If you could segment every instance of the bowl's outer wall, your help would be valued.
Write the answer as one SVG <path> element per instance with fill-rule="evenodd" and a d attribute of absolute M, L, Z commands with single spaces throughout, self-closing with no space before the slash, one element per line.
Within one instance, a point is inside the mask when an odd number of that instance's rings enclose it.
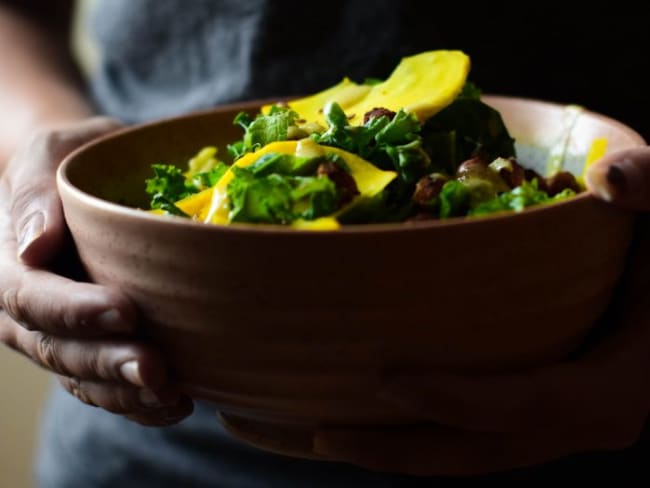
<path fill-rule="evenodd" d="M 403 421 L 404 416 L 374 401 L 380 376 L 393 368 L 423 373 L 435 367 L 472 372 L 522 368 L 557 360 L 575 349 L 604 310 L 623 267 L 634 217 L 588 197 L 520 214 L 449 225 L 418 225 L 327 233 L 292 232 L 263 229 L 220 228 L 158 218 L 96 202 L 71 189 L 63 177 L 59 180 L 66 218 L 85 267 L 95 282 L 119 286 L 140 306 L 150 337 L 168 354 L 175 376 L 190 393 L 214 402 L 222 411 L 267 420 L 287 420 L 305 423 Z M 241 134 L 231 123 L 235 112 L 229 109 L 150 125 L 86 147 L 64 163 L 68 182 L 88 193 L 121 202 L 138 203 L 152 162 L 182 163 L 204 145 L 219 144 L 221 148 Z M 540 130 L 560 108 L 548 105 L 528 130 Z M 508 111 L 524 108 L 498 97 L 493 105 L 500 107 L 508 124 Z M 624 139 L 612 148 L 637 145 L 633 135 L 615 134 Z"/>

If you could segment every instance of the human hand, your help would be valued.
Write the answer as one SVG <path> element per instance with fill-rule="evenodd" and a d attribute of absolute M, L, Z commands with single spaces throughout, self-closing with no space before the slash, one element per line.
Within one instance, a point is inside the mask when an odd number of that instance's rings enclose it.
<path fill-rule="evenodd" d="M 535 465 L 576 453 L 600 450 L 618 450 L 632 445 L 640 436 L 650 412 L 650 306 L 650 220 L 642 216 L 620 291 L 608 316 L 608 335 L 595 347 L 577 359 L 519 373 L 472 377 L 440 373 L 391 375 L 377 394 L 378 399 L 422 420 L 422 424 L 382 428 L 352 429 L 323 429 L 314 437 L 314 451 L 326 459 L 348 462 L 373 470 L 426 476 L 439 475 L 478 475 Z M 611 155 L 592 167 L 587 175 L 587 183 L 594 193 L 609 202 L 629 209 L 645 211 L 650 210 L 650 147 L 642 147 Z"/>
<path fill-rule="evenodd" d="M 66 390 L 84 402 L 127 417 L 142 424 L 159 426 L 175 423 L 192 413 L 192 401 L 168 385 L 162 356 L 154 349 L 133 339 L 137 324 L 137 311 L 133 303 L 121 291 L 93 284 L 77 282 L 45 269 L 65 248 L 65 224 L 55 182 L 55 170 L 67 154 L 84 143 L 118 128 L 118 123 L 104 118 L 95 118 L 58 130 L 44 131 L 23 146 L 10 161 L 0 181 L 0 341 L 28 357 L 39 365 L 55 373 Z"/>

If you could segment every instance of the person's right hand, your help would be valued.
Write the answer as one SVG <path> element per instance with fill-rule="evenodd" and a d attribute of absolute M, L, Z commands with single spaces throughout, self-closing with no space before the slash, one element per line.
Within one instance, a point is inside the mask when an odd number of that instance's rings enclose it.
<path fill-rule="evenodd" d="M 192 413 L 192 401 L 168 385 L 163 359 L 155 349 L 130 338 L 137 326 L 137 311 L 133 303 L 119 290 L 88 283 L 77 282 L 49 271 L 45 267 L 62 251 L 66 238 L 65 224 L 55 182 L 55 171 L 65 156 L 80 145 L 119 127 L 116 122 L 103 118 L 94 118 L 64 129 L 41 132 L 20 148 L 10 161 L 0 180 L 0 341 L 26 356 L 39 365 L 55 373 L 66 390 L 84 402 L 127 417 L 142 424 L 159 426 L 175 423 Z"/>

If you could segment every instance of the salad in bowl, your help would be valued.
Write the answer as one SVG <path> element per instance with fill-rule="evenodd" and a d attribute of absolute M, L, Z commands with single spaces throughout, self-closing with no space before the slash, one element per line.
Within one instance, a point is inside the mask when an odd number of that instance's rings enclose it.
<path fill-rule="evenodd" d="M 308 97 L 264 106 L 255 118 L 242 111 L 233 121 L 243 129 L 242 138 L 227 145 L 227 157 L 222 161 L 217 147 L 205 147 L 183 168 L 165 163 L 153 164 L 154 176 L 146 180 L 146 190 L 151 196 L 151 209 L 156 213 L 184 216 L 205 223 L 223 225 L 242 223 L 287 225 L 300 229 L 331 230 L 349 224 L 385 223 L 485 215 L 505 211 L 520 211 L 527 207 L 570 198 L 584 189 L 573 174 L 556 165 L 541 175 L 517 158 L 515 143 L 497 110 L 481 100 L 480 90 L 467 80 L 470 64 L 468 56 L 460 51 L 431 51 L 404 58 L 386 81 L 370 80 L 358 85 L 347 78 L 335 86 Z"/>

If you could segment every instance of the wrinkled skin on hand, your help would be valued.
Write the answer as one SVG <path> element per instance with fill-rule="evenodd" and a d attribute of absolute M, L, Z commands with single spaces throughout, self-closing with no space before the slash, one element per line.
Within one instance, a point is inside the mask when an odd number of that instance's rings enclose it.
<path fill-rule="evenodd" d="M 164 362 L 160 354 L 148 345 L 134 339 L 138 324 L 138 315 L 134 304 L 118 290 L 74 280 L 47 269 L 65 250 L 70 251 L 60 202 L 55 183 L 56 169 L 66 155 L 84 143 L 118 128 L 118 123 L 104 118 L 94 118 L 63 129 L 44 131 L 36 135 L 19 149 L 9 162 L 0 180 L 0 341 L 27 357 L 40 366 L 56 374 L 66 390 L 84 402 L 127 417 L 145 425 L 160 426 L 175 423 L 192 413 L 192 401 L 168 385 Z"/>
<path fill-rule="evenodd" d="M 462 476 L 479 475 L 536 465 L 577 453 L 604 450 L 619 450 L 633 445 L 642 433 L 650 412 L 650 217 L 642 215 L 638 222 L 636 235 L 623 280 L 606 316 L 597 343 L 576 358 L 537 369 L 510 374 L 469 377 L 438 372 L 429 374 L 402 372 L 387 377 L 377 396 L 377 402 L 385 402 L 421 419 L 421 424 L 405 427 L 350 429 L 323 429 L 314 437 L 314 451 L 324 458 L 352 463 L 373 470 L 426 476 L 443 475 Z M 650 147 L 642 147 L 613 154 L 594 165 L 587 176 L 588 187 L 598 196 L 614 205 L 637 211 L 650 211 Z"/>

